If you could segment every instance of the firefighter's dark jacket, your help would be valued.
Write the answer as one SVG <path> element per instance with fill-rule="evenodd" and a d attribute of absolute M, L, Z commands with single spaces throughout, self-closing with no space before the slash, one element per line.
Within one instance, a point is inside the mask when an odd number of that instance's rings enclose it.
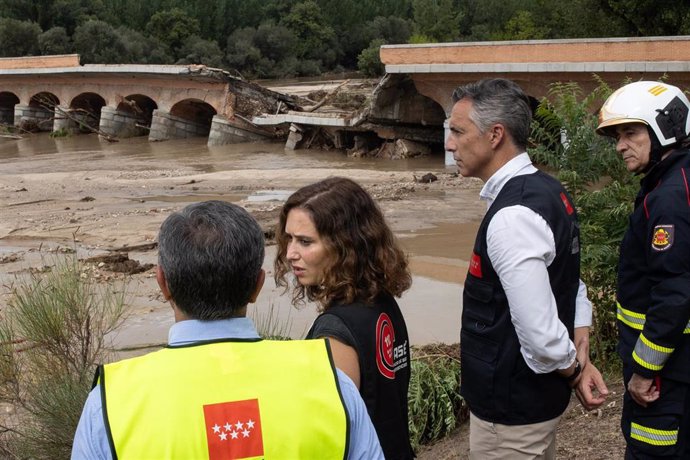
<path fill-rule="evenodd" d="M 641 376 L 649 378 L 659 375 L 690 384 L 690 151 L 678 149 L 654 167 L 641 181 L 641 186 L 627 230 L 621 243 L 618 273 L 617 310 L 619 329 L 619 351 L 625 366 Z"/>
<path fill-rule="evenodd" d="M 500 209 L 519 204 L 529 208 L 543 217 L 553 232 L 556 248 L 556 257 L 547 269 L 552 291 L 556 301 L 559 318 L 566 327 L 572 341 L 574 330 L 575 306 L 579 283 L 579 230 L 576 214 L 570 198 L 557 180 L 542 172 L 513 177 L 504 186 L 487 212 L 479 228 L 469 272 L 464 286 L 461 338 L 461 392 L 473 414 L 486 421 L 510 425 L 522 425 L 550 420 L 562 414 L 568 404 L 571 390 L 566 380 L 556 373 L 537 374 L 530 369 L 521 354 L 519 341 L 513 325 L 505 292 L 487 254 L 486 238 L 489 222 Z"/>

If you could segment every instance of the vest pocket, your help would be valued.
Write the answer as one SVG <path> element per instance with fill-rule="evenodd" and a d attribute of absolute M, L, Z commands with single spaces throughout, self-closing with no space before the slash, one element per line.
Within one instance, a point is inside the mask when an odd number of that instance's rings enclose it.
<path fill-rule="evenodd" d="M 499 344 L 493 340 L 476 334 L 464 328 L 461 331 L 461 355 L 466 354 L 487 363 L 494 363 L 498 355 Z"/>
<path fill-rule="evenodd" d="M 463 314 L 472 318 L 488 326 L 494 325 L 496 312 L 496 301 L 492 302 L 494 295 L 494 288 L 492 284 L 476 280 L 465 284 L 464 289 Z"/>
<path fill-rule="evenodd" d="M 468 401 L 472 410 L 472 403 L 476 401 L 485 406 L 491 406 L 494 393 L 493 383 L 496 363 L 498 355 L 499 344 L 492 340 L 473 333 L 463 328 L 461 332 L 461 393 Z"/>

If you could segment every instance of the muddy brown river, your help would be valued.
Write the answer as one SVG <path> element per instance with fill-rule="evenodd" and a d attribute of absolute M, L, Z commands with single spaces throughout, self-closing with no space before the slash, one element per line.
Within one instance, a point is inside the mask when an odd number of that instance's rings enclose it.
<path fill-rule="evenodd" d="M 478 198 L 481 182 L 458 177 L 454 167 L 444 166 L 443 152 L 423 158 L 396 160 L 349 158 L 343 152 L 310 150 L 286 151 L 281 143 L 259 143 L 207 147 L 204 139 L 178 140 L 152 143 L 141 137 L 108 144 L 93 134 L 54 139 L 43 133 L 19 140 L 0 139 L 0 309 L 6 309 L 11 289 L 22 276 L 50 265 L 73 249 L 81 260 L 111 253 L 113 249 L 129 248 L 128 257 L 142 264 L 156 263 L 157 251 L 145 246 L 155 241 L 159 225 L 168 214 L 196 200 L 219 199 L 239 203 L 251 211 L 265 229 L 271 229 L 284 199 L 300 186 L 335 174 L 356 179 L 375 196 L 387 219 L 408 254 L 414 278 L 412 288 L 399 299 L 413 344 L 459 341 L 462 284 L 474 236 L 486 206 Z M 94 263 L 87 274 L 102 283 L 126 278 L 130 316 L 114 341 L 118 347 L 140 349 L 165 343 L 173 314 L 158 293 L 153 270 L 127 276 Z M 282 332 L 294 337 L 302 337 L 317 314 L 313 304 L 296 310 L 272 282 L 274 247 L 269 241 L 264 267 L 270 276 L 256 304 L 250 307 L 250 313 L 260 325 L 270 321 L 283 325 Z M 426 185 L 415 181 L 426 173 L 434 173 L 440 180 Z"/>

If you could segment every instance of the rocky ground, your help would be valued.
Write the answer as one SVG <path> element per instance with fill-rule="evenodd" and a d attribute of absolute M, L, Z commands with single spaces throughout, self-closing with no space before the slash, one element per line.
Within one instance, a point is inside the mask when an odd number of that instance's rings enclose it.
<path fill-rule="evenodd" d="M 621 381 L 615 380 L 608 382 L 610 393 L 607 401 L 600 409 L 590 412 L 585 411 L 574 396 L 571 401 L 561 420 L 557 433 L 557 459 L 606 460 L 622 459 L 624 455 L 625 443 L 619 428 L 622 405 L 623 386 Z M 469 458 L 468 454 L 469 444 L 469 423 L 465 422 L 449 436 L 431 445 L 423 446 L 418 454 L 419 460 L 457 460 Z"/>

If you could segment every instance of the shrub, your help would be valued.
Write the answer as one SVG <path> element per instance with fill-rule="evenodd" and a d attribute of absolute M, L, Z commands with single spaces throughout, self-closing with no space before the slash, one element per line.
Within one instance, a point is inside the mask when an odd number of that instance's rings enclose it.
<path fill-rule="evenodd" d="M 386 43 L 384 39 L 376 39 L 371 41 L 368 48 L 367 48 L 360 53 L 358 57 L 358 69 L 365 75 L 369 77 L 374 77 L 383 75 L 385 73 L 385 69 L 379 57 L 380 47 Z"/>
<path fill-rule="evenodd" d="M 96 365 L 108 359 L 108 342 L 106 336 L 117 328 L 124 320 L 124 286 L 118 291 L 109 286 L 97 286 L 87 276 L 83 275 L 75 258 L 57 262 L 55 269 L 32 275 L 29 279 L 20 280 L 0 321 L 0 402 L 9 410 L 0 421 L 0 454 L 5 458 L 27 458 L 44 459 L 69 458 L 74 434 L 83 405 L 91 386 Z"/>
<path fill-rule="evenodd" d="M 457 425 L 465 420 L 467 416 L 467 411 L 459 392 L 459 378 L 460 374 L 459 347 L 448 347 L 441 345 L 429 345 L 424 347 L 412 349 L 411 376 L 408 394 L 410 440 L 413 448 L 416 452 L 420 444 L 426 444 L 448 435 Z"/>
<path fill-rule="evenodd" d="M 594 131 L 598 123 L 596 113 L 599 106 L 612 91 L 605 83 L 601 82 L 590 95 L 584 96 L 579 86 L 573 83 L 557 83 L 551 86 L 548 97 L 542 100 L 536 112 L 537 122 L 533 125 L 532 138 L 538 145 L 529 151 L 534 160 L 557 172 L 556 175 L 572 195 L 578 212 L 581 232 L 581 278 L 588 287 L 589 297 L 593 304 L 593 322 L 591 330 L 592 358 L 604 367 L 617 366 L 618 360 L 614 357 L 617 340 L 615 298 L 619 245 L 627 225 L 627 216 L 631 213 L 637 189 L 637 179 L 627 172 L 612 143 Z"/>

